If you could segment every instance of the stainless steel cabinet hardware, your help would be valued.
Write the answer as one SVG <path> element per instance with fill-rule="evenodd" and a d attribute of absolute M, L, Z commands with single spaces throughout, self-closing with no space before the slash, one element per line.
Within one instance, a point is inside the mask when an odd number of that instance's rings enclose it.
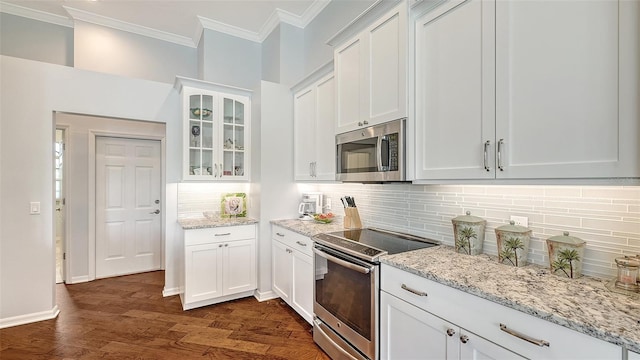
<path fill-rule="evenodd" d="M 216 164 L 214 164 L 214 177 L 218 177 L 218 165 Z"/>
<path fill-rule="evenodd" d="M 300 241 L 296 241 L 297 244 L 301 246 L 305 246 L 306 248 L 307 244 Z"/>
<path fill-rule="evenodd" d="M 416 295 L 420 296 L 424 296 L 425 297 L 429 295 L 425 292 L 419 291 L 411 288 L 404 284 L 403 285 L 402 283 L 401 288 Z"/>
<path fill-rule="evenodd" d="M 484 168 L 488 173 L 490 170 L 490 168 L 488 164 L 488 149 L 490 145 L 490 142 L 491 141 L 487 140 L 484 145 Z"/>
<path fill-rule="evenodd" d="M 511 335 L 531 343 L 537 345 L 541 347 L 549 347 L 550 345 L 549 341 L 535 339 L 517 331 L 510 329 L 508 329 L 506 325 L 501 323 L 500 324 L 500 330 L 501 330 Z"/>
<path fill-rule="evenodd" d="M 228 244 L 224 244 L 224 247 L 228 247 Z"/>
<path fill-rule="evenodd" d="M 504 168 L 502 162 L 502 148 L 504 143 L 504 139 L 500 139 L 498 142 L 497 154 L 497 158 L 498 164 L 497 166 L 500 171 L 504 171 Z"/>
<path fill-rule="evenodd" d="M 462 335 L 460 336 L 460 340 L 463 344 L 467 344 L 465 343 L 469 342 L 469 337 L 466 335 Z"/>
<path fill-rule="evenodd" d="M 456 333 L 454 329 L 449 328 L 449 329 L 446 330 L 447 335 L 451 337 L 452 336 Z"/>
<path fill-rule="evenodd" d="M 367 125 L 370 123 L 366 120 L 362 122 L 365 124 L 363 125 Z"/>
<path fill-rule="evenodd" d="M 309 165 L 309 175 L 312 176 L 313 176 L 313 162 L 310 162 Z"/>
<path fill-rule="evenodd" d="M 157 209 L 154 211 L 149 213 L 152 214 L 158 214 L 161 212 L 159 211 L 161 210 Z"/>
<path fill-rule="evenodd" d="M 282 237 L 286 236 L 285 235 L 281 233 L 277 232 L 276 235 Z"/>
<path fill-rule="evenodd" d="M 363 126 L 363 123 L 362 122 L 358 122 L 358 126 Z"/>
<path fill-rule="evenodd" d="M 213 236 L 226 236 L 231 235 L 230 231 L 229 233 L 218 233 Z"/>
<path fill-rule="evenodd" d="M 222 246 L 223 248 L 223 244 L 219 244 L 220 249 Z"/>
<path fill-rule="evenodd" d="M 287 254 L 288 253 L 292 253 L 293 251 L 290 249 L 286 249 Z"/>

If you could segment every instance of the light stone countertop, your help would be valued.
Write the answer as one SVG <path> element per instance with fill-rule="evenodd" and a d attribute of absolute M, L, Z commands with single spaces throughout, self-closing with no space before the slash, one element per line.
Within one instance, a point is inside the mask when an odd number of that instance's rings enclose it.
<path fill-rule="evenodd" d="M 258 223 L 258 220 L 248 217 L 236 217 L 224 218 L 220 217 L 219 213 L 212 213 L 207 216 L 204 215 L 200 216 L 181 218 L 177 220 L 184 230 L 199 229 L 232 226 L 246 225 Z"/>
<path fill-rule="evenodd" d="M 308 221 L 304 221 L 297 219 L 271 220 L 272 225 L 277 225 L 305 236 L 311 237 L 318 234 L 344 230 L 343 225 L 343 217 L 336 216 L 332 222 L 328 224 L 320 223 L 313 220 Z"/>
<path fill-rule="evenodd" d="M 456 253 L 453 247 L 443 245 L 441 246 L 381 257 L 381 262 L 420 276 L 500 304 L 525 313 L 614 344 L 623 346 L 631 351 L 640 352 L 640 293 L 629 296 L 612 292 L 604 286 L 611 281 L 584 276 L 578 279 L 563 278 L 552 274 L 548 269 L 535 265 L 530 265 L 520 268 L 512 267 L 498 263 L 496 258 L 485 255 L 472 256 Z"/>

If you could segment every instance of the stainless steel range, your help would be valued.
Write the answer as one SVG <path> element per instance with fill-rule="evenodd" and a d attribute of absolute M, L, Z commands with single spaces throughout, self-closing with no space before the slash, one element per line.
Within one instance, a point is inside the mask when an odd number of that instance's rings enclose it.
<path fill-rule="evenodd" d="M 314 340 L 333 360 L 346 359 L 378 359 L 378 351 L 379 285 L 380 270 L 379 261 L 381 256 L 436 246 L 439 242 L 415 236 L 371 228 L 363 229 L 346 230 L 314 236 L 314 253 L 315 275 L 314 298 Z"/>

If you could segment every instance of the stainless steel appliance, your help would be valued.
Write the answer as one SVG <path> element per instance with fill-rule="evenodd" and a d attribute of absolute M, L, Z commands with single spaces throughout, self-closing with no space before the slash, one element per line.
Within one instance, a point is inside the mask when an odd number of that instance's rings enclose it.
<path fill-rule="evenodd" d="M 336 179 L 342 181 L 365 182 L 376 182 L 405 181 L 405 118 L 341 134 L 336 135 L 337 159 L 337 168 Z"/>
<path fill-rule="evenodd" d="M 381 256 L 409 251 L 439 245 L 436 241 L 405 234 L 370 228 L 338 231 L 314 236 L 314 261 L 315 267 L 313 339 L 333 360 L 346 359 L 376 359 L 378 355 L 379 279 L 380 274 L 379 260 Z"/>
<path fill-rule="evenodd" d="M 323 197 L 322 193 L 317 193 L 313 192 L 311 193 L 304 193 L 302 196 L 302 201 L 299 205 L 298 211 L 300 215 L 299 218 L 302 220 L 313 220 L 313 215 L 318 213 L 322 213 L 322 197 Z"/>

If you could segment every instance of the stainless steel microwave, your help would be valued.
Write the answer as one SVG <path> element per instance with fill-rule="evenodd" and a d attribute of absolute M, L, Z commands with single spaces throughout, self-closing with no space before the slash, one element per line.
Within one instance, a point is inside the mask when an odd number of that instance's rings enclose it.
<path fill-rule="evenodd" d="M 336 180 L 348 182 L 384 182 L 405 181 L 405 118 L 336 135 L 337 159 L 337 165 Z"/>

